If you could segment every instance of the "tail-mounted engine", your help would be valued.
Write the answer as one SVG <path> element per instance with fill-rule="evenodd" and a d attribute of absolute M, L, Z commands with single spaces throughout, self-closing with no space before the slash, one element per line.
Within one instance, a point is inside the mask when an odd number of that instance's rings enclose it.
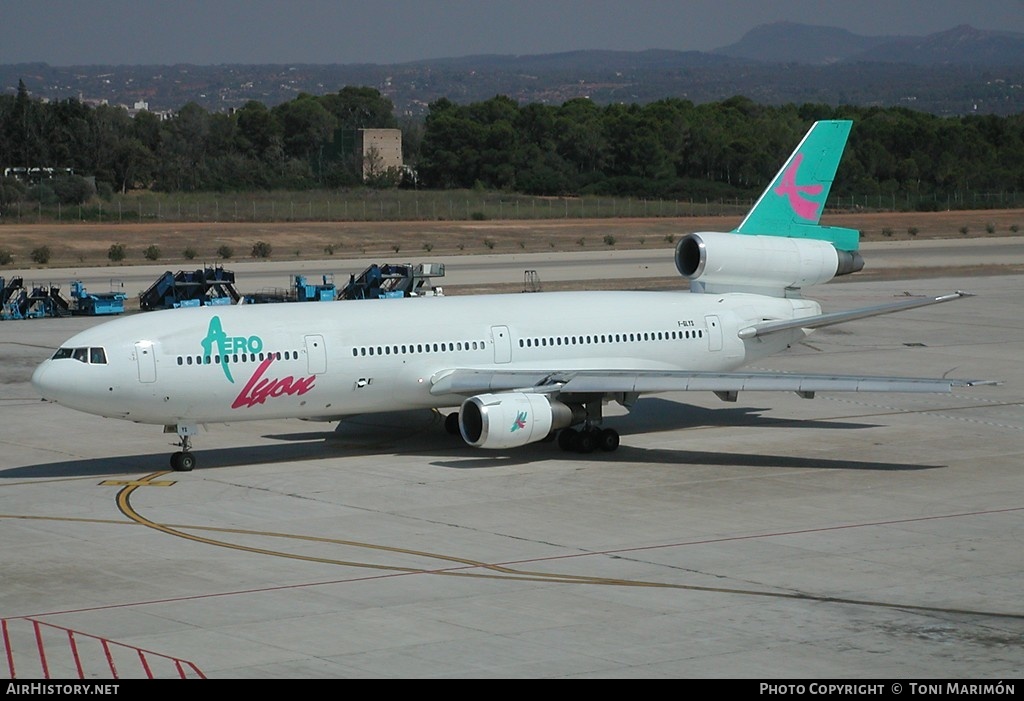
<path fill-rule="evenodd" d="M 788 291 L 826 282 L 836 276 L 855 272 L 863 268 L 863 260 L 857 252 L 837 250 L 830 242 L 819 240 L 709 232 L 688 234 L 678 242 L 675 252 L 675 262 L 680 274 L 691 281 L 691 289 L 700 292 L 725 292 L 742 291 L 785 296 Z"/>
<path fill-rule="evenodd" d="M 464 401 L 459 411 L 459 429 L 464 440 L 473 447 L 495 449 L 511 448 L 542 440 L 555 430 L 584 421 L 585 411 L 579 405 L 570 405 L 551 399 L 547 395 L 516 392 L 509 393 L 477 395 Z"/>

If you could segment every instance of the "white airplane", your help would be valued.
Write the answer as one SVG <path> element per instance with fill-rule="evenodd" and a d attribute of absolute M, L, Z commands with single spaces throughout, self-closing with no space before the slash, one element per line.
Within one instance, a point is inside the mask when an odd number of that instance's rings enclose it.
<path fill-rule="evenodd" d="M 446 417 L 446 428 L 477 448 L 508 449 L 557 435 L 564 450 L 616 450 L 620 437 L 614 429 L 602 427 L 602 405 L 613 400 L 629 408 L 644 393 L 705 389 L 730 402 L 743 390 L 785 390 L 810 399 L 817 391 L 942 392 L 978 383 L 970 380 L 737 372 L 739 367 L 780 351 L 805 338 L 815 328 L 962 298 L 962 292 L 825 314 L 817 302 L 800 297 L 799 289 L 862 269 L 857 231 L 817 225 L 852 124 L 848 120 L 815 123 L 738 228 L 731 233 L 703 232 L 683 236 L 675 251 L 677 268 L 690 282 L 689 292 L 578 292 L 440 297 L 397 300 L 196 307 L 145 313 L 110 321 L 72 337 L 35 370 L 31 383 L 44 398 L 87 413 L 161 426 L 179 436 L 181 451 L 171 455 L 171 468 L 184 472 L 195 467 L 190 441 L 203 424 L 278 418 L 333 420 L 349 415 L 417 408 L 461 407 Z"/>

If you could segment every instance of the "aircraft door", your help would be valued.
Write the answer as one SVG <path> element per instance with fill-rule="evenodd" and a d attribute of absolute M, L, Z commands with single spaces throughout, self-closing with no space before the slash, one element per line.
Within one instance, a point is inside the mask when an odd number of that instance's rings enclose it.
<path fill-rule="evenodd" d="M 709 351 L 721 351 L 723 347 L 723 338 L 720 319 L 717 315 L 707 315 L 705 318 L 709 340 Z"/>
<path fill-rule="evenodd" d="M 324 339 L 322 335 L 305 335 L 305 346 L 307 358 L 308 372 L 315 375 L 325 373 L 327 360 Z"/>
<path fill-rule="evenodd" d="M 155 351 L 154 344 L 150 341 L 140 341 L 135 343 L 135 352 L 138 369 L 138 375 L 140 383 L 152 383 L 156 381 L 156 370 Z"/>
<path fill-rule="evenodd" d="M 512 350 L 509 330 L 507 326 L 491 326 L 492 341 L 494 345 L 494 363 L 510 363 Z"/>

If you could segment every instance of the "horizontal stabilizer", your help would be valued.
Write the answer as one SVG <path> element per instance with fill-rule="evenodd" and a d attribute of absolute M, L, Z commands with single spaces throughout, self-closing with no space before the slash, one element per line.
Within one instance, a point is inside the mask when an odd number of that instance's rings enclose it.
<path fill-rule="evenodd" d="M 742 329 L 738 332 L 738 337 L 746 339 L 799 328 L 820 328 L 859 319 L 902 311 L 974 296 L 969 293 L 958 291 L 951 294 L 932 297 L 914 297 L 900 302 L 812 316 L 791 320 L 759 323 Z"/>

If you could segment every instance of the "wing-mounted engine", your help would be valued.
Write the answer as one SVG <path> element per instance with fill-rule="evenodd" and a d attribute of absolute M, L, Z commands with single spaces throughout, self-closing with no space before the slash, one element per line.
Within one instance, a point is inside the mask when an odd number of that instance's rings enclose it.
<path fill-rule="evenodd" d="M 857 251 L 839 251 L 831 242 L 820 240 L 710 232 L 688 234 L 677 243 L 674 260 L 680 273 L 689 280 L 693 291 L 714 293 L 727 292 L 749 292 L 779 296 L 791 296 L 800 288 L 823 283 L 836 276 L 855 272 L 863 268 L 863 260 Z"/>
<path fill-rule="evenodd" d="M 464 440 L 471 446 L 492 449 L 511 448 L 542 440 L 555 430 L 584 421 L 585 413 L 582 407 L 564 404 L 543 394 L 516 392 L 477 395 L 464 401 L 459 411 L 459 429 Z"/>

